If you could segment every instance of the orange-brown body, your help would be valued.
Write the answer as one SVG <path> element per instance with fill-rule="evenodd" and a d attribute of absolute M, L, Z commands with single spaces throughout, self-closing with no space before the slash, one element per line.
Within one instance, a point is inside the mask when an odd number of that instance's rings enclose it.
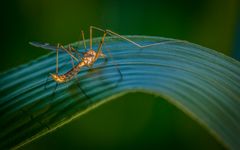
<path fill-rule="evenodd" d="M 97 59 L 96 55 L 97 56 L 95 51 L 91 49 L 83 55 L 85 56 L 83 57 L 81 62 L 80 62 L 76 65 L 70 70 L 64 74 L 60 75 L 56 74 L 51 74 L 52 79 L 58 83 L 64 83 L 69 81 L 78 74 L 78 73 L 82 67 L 87 66 L 87 67 L 91 67 L 96 60 Z M 100 56 L 104 56 L 101 52 Z"/>

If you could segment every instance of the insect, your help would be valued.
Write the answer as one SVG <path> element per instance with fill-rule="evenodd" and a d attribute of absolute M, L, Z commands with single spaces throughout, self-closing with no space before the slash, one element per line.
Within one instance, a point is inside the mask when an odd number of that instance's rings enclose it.
<path fill-rule="evenodd" d="M 85 39 L 83 30 L 81 30 L 84 47 L 84 48 L 88 51 L 83 53 L 82 52 L 83 56 L 81 59 L 80 55 L 81 55 L 77 50 L 70 46 L 66 48 L 62 45 L 58 44 L 57 47 L 49 45 L 50 44 L 45 43 L 45 44 L 37 42 L 30 42 L 31 45 L 47 49 L 56 50 L 56 72 L 51 74 L 52 79 L 57 83 L 56 86 L 59 84 L 68 82 L 77 76 L 77 75 L 83 67 L 87 67 L 91 69 L 96 61 L 100 58 L 104 58 L 107 62 L 107 58 L 106 55 L 102 52 L 102 48 L 104 43 L 105 38 L 107 34 L 111 36 L 115 36 L 122 39 L 127 41 L 140 48 L 144 48 L 160 44 L 172 42 L 177 42 L 175 41 L 164 41 L 156 43 L 145 45 L 141 45 L 133 41 L 128 38 L 117 33 L 107 29 L 105 30 L 94 26 L 90 26 L 89 30 L 90 34 L 89 41 L 89 49 L 87 50 Z M 59 49 L 63 50 L 68 53 L 68 54 L 72 57 L 70 58 L 75 60 L 79 63 L 75 65 L 68 71 L 60 75 L 58 73 L 58 53 Z M 95 30 L 103 32 L 103 35 L 96 51 L 93 49 L 92 44 L 92 36 L 93 30 Z M 118 68 L 118 71 L 120 75 L 120 80 L 118 81 L 121 81 L 123 77 L 121 72 Z M 80 57 L 76 58 L 72 53 L 73 52 L 75 53 Z M 181 42 L 186 42 L 184 41 L 178 40 Z"/>
<path fill-rule="evenodd" d="M 47 43 L 34 42 L 30 42 L 31 45 L 42 48 L 56 51 L 56 72 L 50 74 L 53 80 L 57 83 L 55 89 L 54 93 L 55 92 L 58 85 L 59 84 L 66 83 L 70 81 L 75 77 L 79 83 L 77 76 L 77 75 L 83 67 L 87 67 L 93 70 L 93 66 L 96 61 L 100 58 L 104 58 L 104 65 L 108 60 L 107 56 L 103 53 L 102 49 L 104 42 L 105 39 L 107 35 L 114 36 L 115 36 L 128 42 L 134 45 L 139 48 L 144 48 L 161 44 L 172 43 L 181 42 L 185 43 L 187 41 L 177 40 L 168 40 L 146 45 L 141 45 L 124 36 L 120 35 L 117 33 L 107 29 L 105 30 L 94 26 L 90 26 L 89 30 L 90 34 L 89 41 L 89 46 L 88 50 L 87 48 L 83 31 L 81 31 L 84 47 L 86 51 L 87 52 L 79 52 L 74 48 L 69 45 L 68 48 L 64 47 L 64 46 L 59 44 L 56 46 L 51 45 Z M 58 52 L 60 51 L 64 51 L 68 53 L 71 57 L 72 65 L 73 67 L 65 73 L 61 74 L 58 73 Z M 97 30 L 98 31 L 103 32 L 103 35 L 97 49 L 95 50 L 93 49 L 92 44 L 92 36 L 93 30 Z M 117 70 L 120 76 L 119 80 L 118 80 L 116 85 L 123 80 L 123 76 L 120 70 L 117 66 L 115 63 L 115 65 Z M 45 126 L 47 129 L 51 129 L 50 128 L 47 124 L 43 123 L 40 121 L 36 120 L 41 126 Z M 81 90 L 84 95 L 89 99 L 90 98 L 81 87 L 82 86 L 78 86 Z M 29 114 L 31 119 L 34 120 L 34 116 L 30 113 Z M 74 59 L 78 63 L 74 66 L 73 59 Z M 24 113 L 28 113 L 28 111 L 24 110 L 21 111 Z M 110 51 L 108 56 L 113 57 L 110 55 Z"/>

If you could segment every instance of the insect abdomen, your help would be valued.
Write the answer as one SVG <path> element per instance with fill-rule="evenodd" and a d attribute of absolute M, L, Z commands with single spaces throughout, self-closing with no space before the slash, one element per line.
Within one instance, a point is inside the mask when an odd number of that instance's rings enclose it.
<path fill-rule="evenodd" d="M 65 82 L 70 81 L 73 77 L 77 75 L 81 68 L 83 67 L 84 63 L 82 62 L 72 68 L 71 70 L 66 73 L 62 75 L 65 79 Z"/>

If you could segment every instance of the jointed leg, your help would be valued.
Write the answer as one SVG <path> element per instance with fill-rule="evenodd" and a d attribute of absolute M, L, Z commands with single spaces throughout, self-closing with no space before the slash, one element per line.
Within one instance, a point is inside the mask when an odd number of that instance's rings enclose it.
<path fill-rule="evenodd" d="M 106 48 L 108 52 L 108 54 L 111 58 L 113 61 L 112 61 L 114 66 L 118 72 L 120 76 L 120 77 L 116 85 L 121 81 L 122 81 L 123 77 L 123 76 L 118 66 L 115 62 L 113 57 L 110 51 L 110 49 Z"/>
<path fill-rule="evenodd" d="M 58 74 L 58 53 L 59 45 L 61 44 L 58 43 L 56 50 L 56 74 Z M 44 85 L 44 89 L 46 89 L 48 80 L 49 80 L 50 75 L 49 74 L 46 80 Z"/>
<path fill-rule="evenodd" d="M 162 44 L 170 43 L 174 43 L 179 42 L 185 43 L 188 41 L 178 40 L 172 40 L 159 42 L 151 44 L 145 45 L 141 45 L 129 39 L 124 36 L 120 35 L 117 33 L 107 29 L 108 30 L 103 30 L 103 29 L 96 27 L 92 26 L 89 28 L 104 32 L 107 32 L 108 34 L 113 36 L 113 35 L 125 40 L 131 43 L 140 48 L 144 48 L 157 45 Z"/>
<path fill-rule="evenodd" d="M 104 40 L 106 36 L 107 32 L 104 32 L 103 36 L 98 47 L 95 58 L 94 59 L 94 60 L 98 59 L 98 58 L 101 54 L 103 57 L 102 50 L 102 46 L 104 42 Z"/>
<path fill-rule="evenodd" d="M 87 99 L 91 99 L 90 98 L 86 93 L 82 87 L 81 87 L 79 79 L 78 79 L 76 75 L 75 77 L 77 81 L 77 85 L 78 87 Z"/>
<path fill-rule="evenodd" d="M 96 60 L 99 56 L 103 56 L 101 57 L 105 58 L 105 60 L 103 64 L 105 64 L 107 62 L 107 58 L 102 52 L 102 47 L 104 43 L 104 40 L 106 36 L 107 32 L 107 29 L 106 31 L 97 27 L 91 26 L 90 25 L 90 30 L 95 29 L 99 31 L 105 32 L 104 33 L 104 34 L 98 48 L 97 53 L 95 57 Z M 118 82 L 122 81 L 122 79 L 123 77 L 121 72 L 117 66 L 117 64 L 113 61 L 114 65 L 118 72 L 120 76 L 120 78 Z M 112 59 L 113 60 L 113 58 L 111 54 L 109 48 L 108 50 L 107 48 L 109 55 Z"/>
<path fill-rule="evenodd" d="M 60 45 L 58 42 L 56 50 L 56 74 L 58 74 L 58 53 L 59 45 Z M 49 80 L 50 74 L 49 74 L 46 80 L 44 85 L 44 89 L 46 89 L 48 80 Z"/>
<path fill-rule="evenodd" d="M 91 25 L 89 31 L 90 29 L 90 49 L 92 49 L 92 27 Z"/>
<path fill-rule="evenodd" d="M 73 59 L 74 58 L 70 57 L 71 59 L 71 63 L 73 68 L 75 66 L 74 63 Z M 69 48 L 70 49 L 71 49 L 70 45 Z M 72 48 L 72 50 L 76 50 L 74 49 Z"/>
<path fill-rule="evenodd" d="M 70 43 L 68 46 L 68 50 L 67 51 L 71 53 L 73 55 L 71 52 L 75 52 L 73 53 L 77 54 L 78 59 L 81 60 L 81 56 L 79 52 L 77 50 L 70 46 Z M 71 55 L 70 54 L 70 56 L 71 56 Z M 72 57 L 71 58 L 72 60 Z"/>
<path fill-rule="evenodd" d="M 71 51 L 75 52 L 77 55 L 79 60 L 81 60 L 81 56 L 79 51 L 78 53 L 78 51 L 72 47 L 70 47 Z M 81 51 L 82 55 L 84 55 L 84 52 L 82 52 Z"/>
<path fill-rule="evenodd" d="M 89 99 L 90 98 L 83 89 L 80 84 L 80 82 L 77 77 L 76 75 L 75 78 L 77 81 L 77 85 L 78 87 L 84 95 L 85 97 Z M 74 62 L 72 56 L 71 58 L 71 62 L 73 67 L 74 67 Z M 74 50 L 75 50 L 75 49 L 74 48 Z"/>
<path fill-rule="evenodd" d="M 116 86 L 120 83 L 118 82 L 121 82 L 123 78 L 123 76 L 118 66 L 115 62 L 110 52 L 110 51 L 111 50 L 106 48 L 108 52 L 108 56 L 111 57 L 112 61 L 113 64 L 115 68 L 120 76 L 120 77 L 117 81 L 117 83 L 113 86 Z M 90 70 L 90 72 L 95 72 L 96 71 L 100 68 L 105 66 L 108 60 L 108 59 L 104 54 L 103 59 L 104 57 L 104 62 L 100 64 L 100 65 L 95 68 L 89 68 Z M 99 76 L 102 80 L 103 81 L 102 77 L 100 76 Z M 103 46 L 104 48 L 104 43 Z M 110 83 L 105 83 L 108 84 Z"/>
<path fill-rule="evenodd" d="M 85 31 L 81 30 L 81 34 L 84 46 L 84 49 L 87 50 L 85 41 L 84 32 Z M 79 48 L 80 46 L 80 41 L 79 39 L 78 46 Z"/>
<path fill-rule="evenodd" d="M 58 44 L 56 50 L 56 74 L 58 74 L 58 55 L 59 43 Z"/>
<path fill-rule="evenodd" d="M 85 31 L 81 30 L 82 37 L 84 45 L 85 50 L 87 50 L 85 41 L 84 32 Z"/>
<path fill-rule="evenodd" d="M 58 44 L 56 50 L 56 74 L 58 74 L 58 51 L 59 47 L 67 52 L 71 57 L 70 56 L 72 64 L 74 67 L 74 63 L 73 59 L 75 59 L 78 63 L 79 60 L 70 52 L 73 51 L 78 54 L 80 60 L 80 54 L 73 48 L 72 48 L 69 44 L 68 49 L 66 49 L 61 45 L 60 47 L 60 44 Z M 47 79 L 46 83 L 48 81 L 48 77 Z"/>
<path fill-rule="evenodd" d="M 66 49 L 65 50 L 64 46 L 61 45 L 60 48 L 61 48 L 67 52 L 70 56 L 78 62 L 80 61 L 70 52 Z"/>
<path fill-rule="evenodd" d="M 72 51 L 78 55 L 80 61 L 81 58 L 80 55 L 74 48 L 69 45 L 68 44 L 68 48 L 67 51 L 72 54 L 71 51 L 72 53 Z M 58 45 L 56 52 L 57 52 L 57 56 L 56 59 L 57 57 L 56 64 L 56 74 L 58 74 L 59 67 L 58 66 L 58 47 L 59 47 Z M 70 55 L 71 61 L 71 63 L 74 68 L 74 62 L 72 57 Z M 65 62 L 64 67 L 66 64 Z M 50 76 L 51 75 L 47 76 L 50 77 Z"/>
<path fill-rule="evenodd" d="M 71 51 L 70 47 L 71 48 L 69 44 L 69 50 L 65 49 L 62 45 L 60 46 L 59 42 L 56 49 L 56 74 L 58 74 L 58 51 L 59 47 L 60 47 L 68 53 L 71 57 L 72 65 L 74 66 L 73 58 L 77 61 L 79 60 L 77 59 L 72 55 L 70 51 Z M 50 76 L 51 75 L 49 75 L 46 80 L 46 82 L 44 87 L 46 90 L 47 83 Z M 55 95 L 55 92 L 58 86 L 58 83 L 56 83 L 56 85 L 54 89 L 53 95 Z"/>

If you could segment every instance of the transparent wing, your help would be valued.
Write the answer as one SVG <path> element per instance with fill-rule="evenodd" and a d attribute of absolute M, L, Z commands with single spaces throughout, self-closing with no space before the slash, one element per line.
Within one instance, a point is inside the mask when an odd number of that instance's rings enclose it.
<path fill-rule="evenodd" d="M 56 51 L 57 46 L 55 45 L 51 45 L 48 43 L 37 42 L 33 41 L 35 42 L 29 42 L 30 45 L 37 47 L 43 48 L 44 49 Z M 59 52 L 63 52 L 65 51 L 61 48 L 58 48 Z"/>

